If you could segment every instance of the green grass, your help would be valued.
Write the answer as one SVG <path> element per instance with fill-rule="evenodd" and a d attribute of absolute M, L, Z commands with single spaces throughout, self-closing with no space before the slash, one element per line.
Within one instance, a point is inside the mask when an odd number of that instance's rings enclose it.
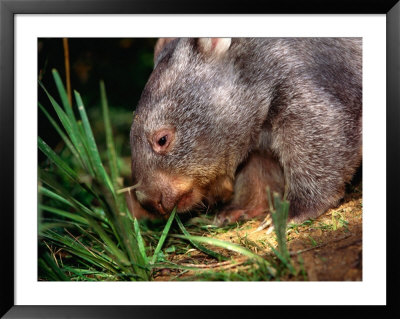
<path fill-rule="evenodd" d="M 41 86 L 46 93 L 61 125 L 39 104 L 39 106 L 60 136 L 68 151 L 67 155 L 61 156 L 55 152 L 39 137 L 38 147 L 46 156 L 50 165 L 40 165 L 39 170 L 39 190 L 41 201 L 39 208 L 42 212 L 42 218 L 39 225 L 39 245 L 58 248 L 74 257 L 69 265 L 70 258 L 63 260 L 68 265 L 59 269 L 69 278 L 74 279 L 78 272 L 81 279 L 90 277 L 82 275 L 82 271 L 76 271 L 84 265 L 93 271 L 110 273 L 125 280 L 149 280 L 150 271 L 143 249 L 143 241 L 122 195 L 117 194 L 119 173 L 105 93 L 104 83 L 100 83 L 101 98 L 106 131 L 107 149 L 111 178 L 103 165 L 89 121 L 80 94 L 75 92 L 75 99 L 80 119 L 76 119 L 75 112 L 69 102 L 63 85 L 57 71 L 53 69 L 53 75 L 63 107 Z M 39 257 L 40 274 L 47 278 L 55 278 L 48 275 L 50 262 L 44 258 L 45 254 Z M 72 194 L 80 194 L 78 198 Z M 56 262 L 56 254 L 52 251 Z"/>
<path fill-rule="evenodd" d="M 38 166 L 39 218 L 39 245 L 38 276 L 39 280 L 74 281 L 123 280 L 152 280 L 160 269 L 171 269 L 177 273 L 169 280 L 277 280 L 288 271 L 294 273 L 286 246 L 286 222 L 289 203 L 274 195 L 274 204 L 271 208 L 278 244 L 276 249 L 267 243 L 273 253 L 267 256 L 261 256 L 254 251 L 259 245 L 245 237 L 238 244 L 205 237 L 239 228 L 239 224 L 221 228 L 211 225 L 211 220 L 204 217 L 196 217 L 184 222 L 173 210 L 168 221 L 137 221 L 128 210 L 124 196 L 120 190 L 124 188 L 121 167 L 122 160 L 115 142 L 110 110 L 107 101 L 105 84 L 100 81 L 99 92 L 101 103 L 102 127 L 101 131 L 104 135 L 105 146 L 100 144 L 101 154 L 96 143 L 99 139 L 97 131 L 93 132 L 82 98 L 78 92 L 74 92 L 75 104 L 70 106 L 64 86 L 57 71 L 52 71 L 58 92 L 60 103 L 46 89 L 39 81 L 40 88 L 44 90 L 57 117 L 53 118 L 51 112 L 38 103 L 39 108 L 45 115 L 60 137 L 62 145 L 54 150 L 42 138 L 38 137 L 38 148 L 46 156 L 46 160 Z M 236 268 L 236 256 L 244 256 L 245 260 L 236 271 L 210 269 L 206 270 L 191 266 L 199 264 L 198 253 L 208 262 L 230 264 Z M 173 261 L 172 256 L 183 256 L 189 260 L 189 266 Z M 190 271 L 192 275 L 184 276 Z"/>

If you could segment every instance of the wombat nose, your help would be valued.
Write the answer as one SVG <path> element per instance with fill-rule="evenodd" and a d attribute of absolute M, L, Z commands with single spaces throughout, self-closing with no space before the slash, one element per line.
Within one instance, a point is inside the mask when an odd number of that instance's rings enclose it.
<path fill-rule="evenodd" d="M 166 215 L 171 212 L 174 206 L 174 204 L 173 199 L 167 196 L 163 196 L 162 192 L 157 193 L 153 194 L 147 194 L 143 191 L 136 190 L 135 194 L 138 200 L 142 206 L 146 209 L 155 213 L 158 213 L 162 215 Z"/>
<path fill-rule="evenodd" d="M 161 197 L 158 203 L 157 202 L 157 207 L 161 214 L 167 214 L 171 213 L 176 204 L 176 198 L 173 196 L 168 196 L 168 194 L 162 194 L 161 192 Z"/>

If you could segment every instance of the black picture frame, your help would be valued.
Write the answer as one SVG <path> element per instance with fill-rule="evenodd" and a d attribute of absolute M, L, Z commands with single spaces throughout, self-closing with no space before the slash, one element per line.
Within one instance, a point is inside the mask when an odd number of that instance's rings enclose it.
<path fill-rule="evenodd" d="M 312 309 L 308 307 L 284 307 L 285 314 L 308 317 L 319 311 L 323 312 L 324 316 L 339 316 L 345 318 L 366 315 L 383 318 L 400 317 L 397 288 L 400 281 L 395 261 L 398 250 L 399 239 L 396 233 L 398 218 L 395 199 L 398 194 L 396 183 L 399 177 L 398 163 L 400 162 L 398 137 L 400 129 L 400 84 L 399 80 L 400 34 L 400 5 L 398 0 L 334 0 L 319 1 L 313 0 L 290 0 L 259 3 L 252 0 L 222 2 L 205 0 L 197 3 L 183 0 L 164 1 L 160 0 L 139 0 L 135 1 L 119 0 L 55 0 L 51 1 L 29 0 L 0 0 L 0 64 L 0 135 L 1 227 L 1 281 L 0 314 L 6 318 L 136 318 L 182 317 L 187 315 L 194 318 L 235 316 L 260 315 L 273 316 L 281 315 L 282 307 L 266 307 L 183 306 L 179 307 L 165 306 L 16 306 L 14 302 L 14 201 L 10 200 L 14 195 L 14 76 L 14 19 L 16 14 L 112 14 L 125 13 L 144 14 L 148 13 L 159 14 L 216 14 L 220 13 L 273 14 L 283 13 L 288 14 L 298 13 L 333 14 L 386 14 L 387 24 L 386 34 L 387 52 L 387 137 L 386 141 L 387 151 L 386 157 L 387 195 L 387 305 L 374 307 L 364 306 L 349 307 L 345 306 L 319 306 Z"/>

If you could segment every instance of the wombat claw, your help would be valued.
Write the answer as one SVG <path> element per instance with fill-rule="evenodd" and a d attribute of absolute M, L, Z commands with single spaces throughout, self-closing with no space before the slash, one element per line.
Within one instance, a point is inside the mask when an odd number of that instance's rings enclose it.
<path fill-rule="evenodd" d="M 259 226 L 254 232 L 257 232 L 262 230 L 267 229 L 267 230 L 266 234 L 270 234 L 274 229 L 274 227 L 272 219 L 270 214 L 269 213 L 261 223 Z"/>
<path fill-rule="evenodd" d="M 234 223 L 234 222 L 243 221 L 249 220 L 264 213 L 265 213 L 265 209 L 261 208 L 257 208 L 253 209 L 228 209 L 221 212 L 216 215 L 214 222 L 215 225 L 219 226 L 223 226 Z"/>
<path fill-rule="evenodd" d="M 220 213 L 215 216 L 214 223 L 217 226 L 222 227 L 220 226 L 225 226 L 229 224 L 231 224 L 237 221 L 244 220 L 248 219 L 248 217 L 244 210 L 240 209 L 234 209 L 232 210 L 227 210 Z"/>

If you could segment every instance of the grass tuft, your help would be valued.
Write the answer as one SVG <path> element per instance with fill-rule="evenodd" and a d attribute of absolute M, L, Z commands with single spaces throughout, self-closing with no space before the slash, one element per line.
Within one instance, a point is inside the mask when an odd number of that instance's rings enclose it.
<path fill-rule="evenodd" d="M 110 278 L 110 273 L 119 280 L 150 280 L 150 268 L 144 250 L 143 238 L 127 208 L 123 196 L 117 193 L 119 172 L 116 163 L 116 156 L 109 117 L 104 84 L 101 82 L 101 97 L 109 156 L 112 178 L 110 178 L 102 162 L 82 98 L 78 92 L 74 92 L 80 120 L 77 120 L 57 71 L 53 69 L 53 76 L 62 101 L 63 109 L 44 87 L 39 83 L 45 92 L 58 117 L 58 121 L 52 118 L 40 103 L 39 106 L 62 139 L 70 152 L 68 157 L 57 154 L 39 136 L 38 147 L 54 165 L 46 167 L 43 163 L 39 169 L 39 191 L 42 197 L 39 207 L 42 213 L 39 226 L 40 234 L 39 245 L 43 246 L 47 241 L 64 253 L 59 255 L 63 263 L 51 264 L 45 253 L 39 261 L 43 269 L 47 270 L 49 280 L 64 280 L 70 276 L 80 279 L 91 277 L 95 272 L 99 278 Z M 64 257 L 65 253 L 74 256 L 72 264 L 68 264 L 70 257 Z M 81 265 L 88 265 L 92 271 L 84 271 Z M 58 273 L 53 272 L 57 264 Z M 66 275 L 60 277 L 60 272 Z"/>
<path fill-rule="evenodd" d="M 285 199 L 281 199 L 280 195 L 274 192 L 272 202 L 270 191 L 271 190 L 267 189 L 267 193 L 270 206 L 270 212 L 273 223 L 278 245 L 278 250 L 275 250 L 271 245 L 271 248 L 276 255 L 292 274 L 295 275 L 296 271 L 291 262 L 290 258 L 290 254 L 287 248 L 287 224 L 289 209 L 289 202 Z"/>

